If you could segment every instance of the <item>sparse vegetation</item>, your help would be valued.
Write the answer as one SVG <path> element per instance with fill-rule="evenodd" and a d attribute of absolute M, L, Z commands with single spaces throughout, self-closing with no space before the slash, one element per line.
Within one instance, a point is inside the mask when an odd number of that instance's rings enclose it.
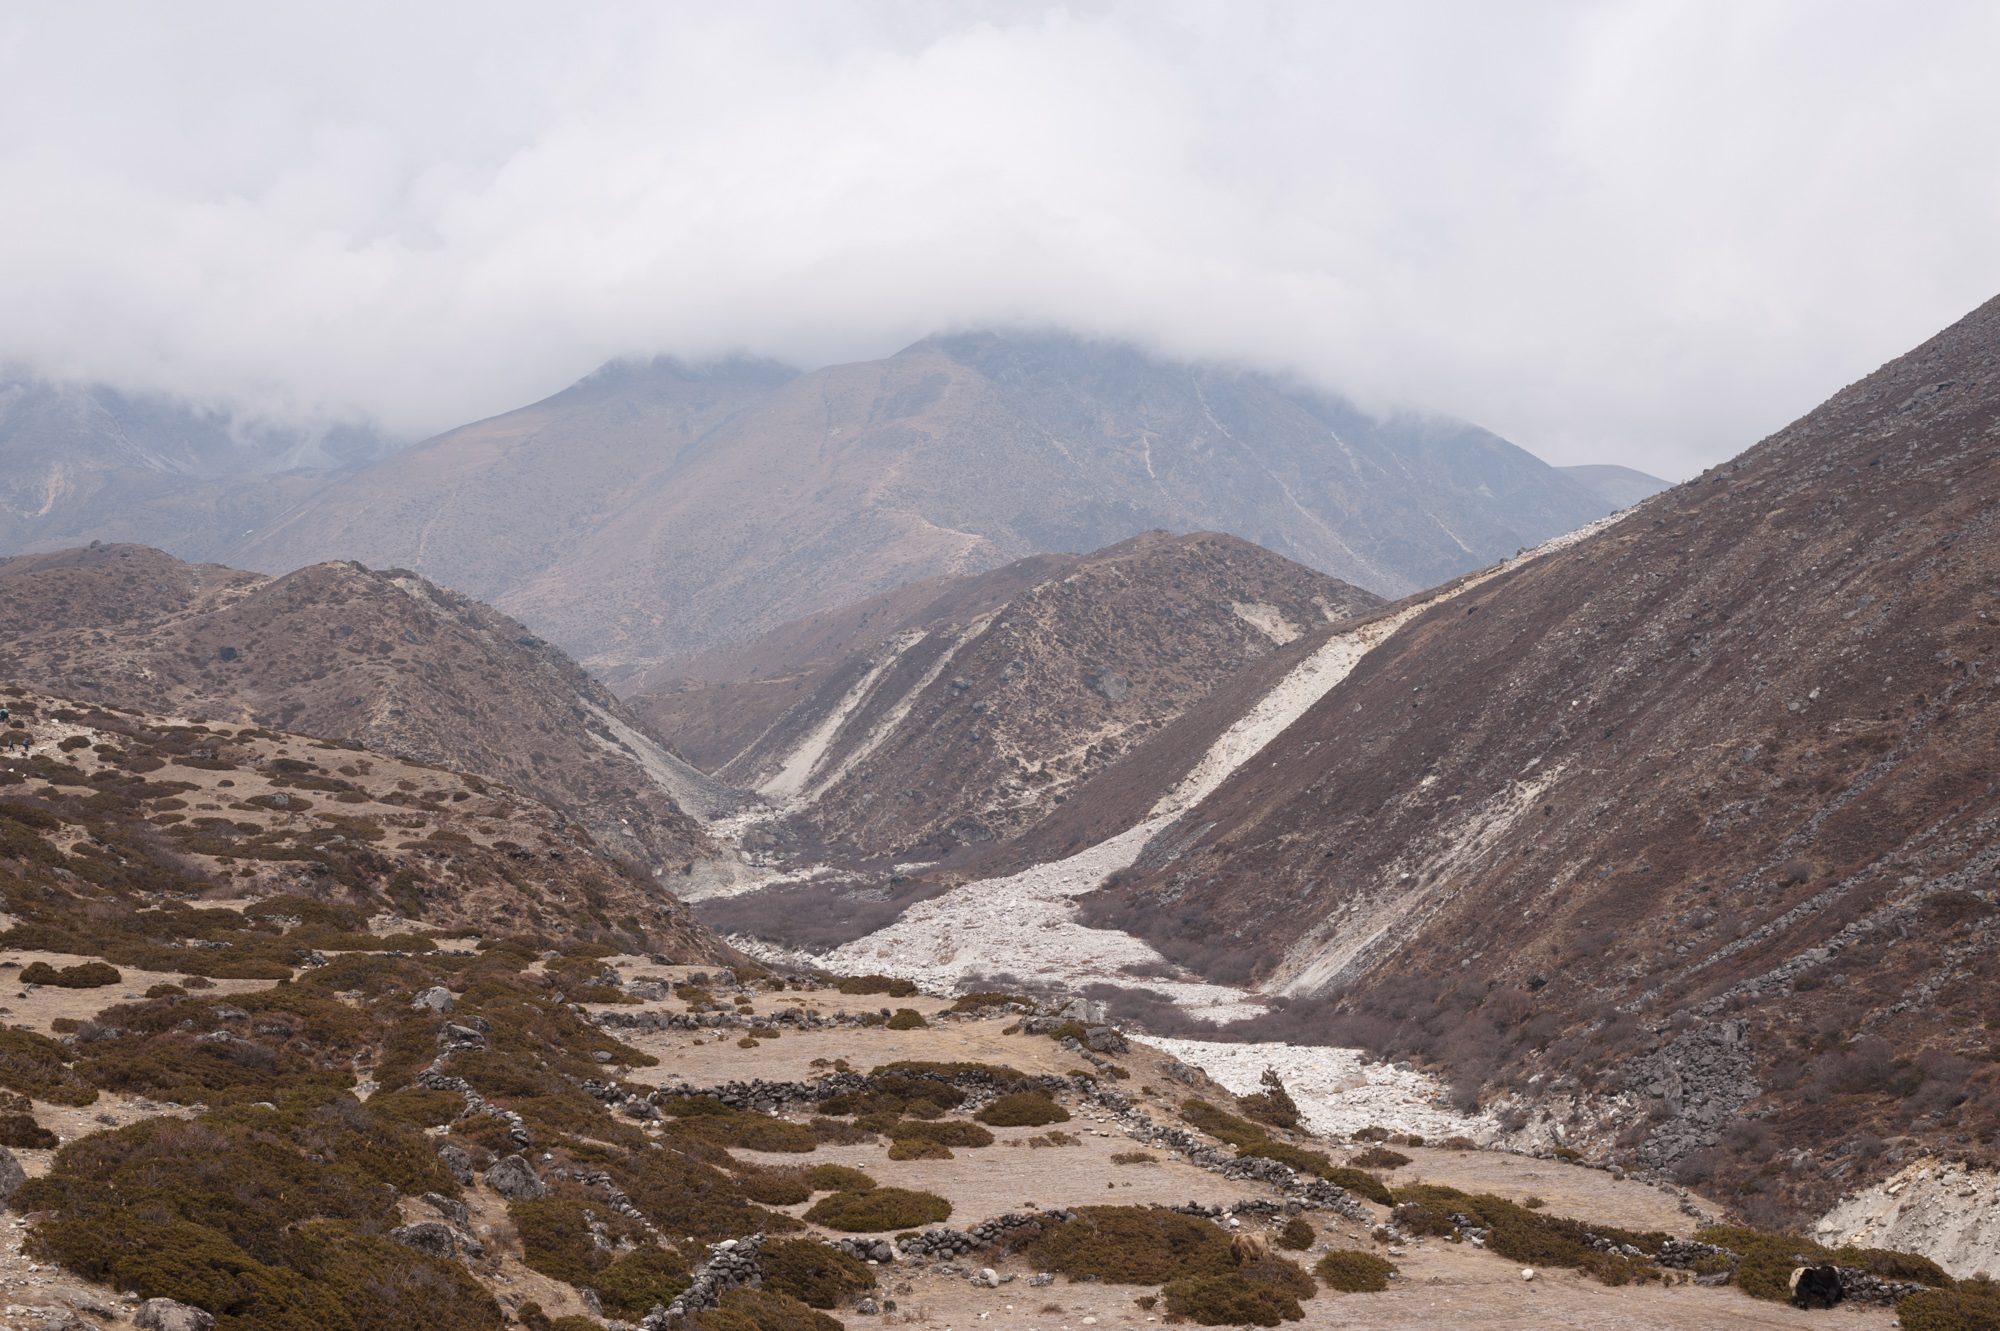
<path fill-rule="evenodd" d="M 123 976 L 116 968 L 103 962 L 94 961 L 57 968 L 38 960 L 25 966 L 20 973 L 21 983 L 79 989 L 102 987 L 123 982 Z"/>
<path fill-rule="evenodd" d="M 833 1309 L 857 1294 L 876 1287 L 876 1278 L 867 1263 L 816 1241 L 800 1239 L 767 1243 L 761 1251 L 760 1262 L 765 1288 L 792 1297 L 812 1308 Z"/>
<path fill-rule="evenodd" d="M 1316 1238 L 1316 1232 L 1311 1223 L 1302 1216 L 1295 1215 L 1288 1219 L 1277 1235 L 1277 1241 L 1280 1246 L 1296 1251 L 1309 1250 Z"/>
<path fill-rule="evenodd" d="M 1314 1267 L 1314 1273 L 1328 1289 L 1347 1293 L 1377 1292 L 1387 1289 L 1389 1282 L 1397 1273 L 1396 1265 L 1377 1255 L 1362 1250 L 1336 1250 L 1326 1253 Z"/>
<path fill-rule="evenodd" d="M 975 1116 L 979 1122 L 998 1127 L 1036 1127 L 1069 1121 L 1071 1116 L 1064 1108 L 1045 1093 L 1037 1091 L 1020 1091 L 1001 1096 L 980 1110 Z"/>
<path fill-rule="evenodd" d="M 869 1233 L 907 1229 L 943 1221 L 951 1215 L 952 1207 L 947 1200 L 934 1194 L 892 1187 L 876 1187 L 865 1191 L 832 1193 L 816 1202 L 806 1213 L 807 1221 L 844 1232 Z"/>

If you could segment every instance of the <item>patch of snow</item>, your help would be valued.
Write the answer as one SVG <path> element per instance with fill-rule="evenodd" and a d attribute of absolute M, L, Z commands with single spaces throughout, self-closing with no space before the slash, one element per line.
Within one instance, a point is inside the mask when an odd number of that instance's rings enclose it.
<path fill-rule="evenodd" d="M 670 796 L 683 811 L 707 823 L 735 811 L 741 803 L 741 796 L 730 788 L 699 771 L 620 718 L 584 698 L 583 706 L 610 734 L 609 738 L 586 726 L 586 731 L 600 748 L 636 762 L 652 782 Z"/>
<path fill-rule="evenodd" d="M 1348 1137 L 1361 1128 L 1376 1126 L 1398 1133 L 1415 1133 L 1432 1140 L 1461 1134 L 1483 1142 L 1497 1135 L 1497 1126 L 1486 1117 L 1462 1114 L 1447 1103 L 1444 1085 L 1424 1073 L 1390 1064 L 1368 1061 L 1361 1051 L 1342 1047 L 1302 1046 L 1279 1042 L 1225 1043 L 1192 1039 L 1135 1037 L 1202 1071 L 1236 1095 L 1258 1092 L 1263 1071 L 1274 1068 L 1299 1108 L 1304 1124 L 1319 1135 Z"/>
<path fill-rule="evenodd" d="M 1304 631 L 1290 622 L 1276 606 L 1259 602 L 1248 603 L 1232 602 L 1231 611 L 1240 619 L 1279 646 L 1295 641 Z"/>
<path fill-rule="evenodd" d="M 850 689 L 833 709 L 786 755 L 777 772 L 757 787 L 758 793 L 781 803 L 792 803 L 805 788 L 816 768 L 822 763 L 836 736 L 885 673 L 912 647 L 925 638 L 924 630 L 911 630 L 891 640 L 889 648 Z"/>

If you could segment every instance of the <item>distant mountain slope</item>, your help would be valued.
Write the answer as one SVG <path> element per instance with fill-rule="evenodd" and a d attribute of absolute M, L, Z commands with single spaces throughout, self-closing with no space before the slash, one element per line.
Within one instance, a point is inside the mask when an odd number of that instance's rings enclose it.
<path fill-rule="evenodd" d="M 266 524 L 318 487 L 328 474 L 380 458 L 393 445 L 372 429 L 352 425 L 309 429 L 273 425 L 218 408 L 202 407 L 159 395 L 123 393 L 107 386 L 0 377 L 0 552 L 51 549 L 102 541 L 142 540 L 194 560 L 212 558 Z"/>
<path fill-rule="evenodd" d="M 1615 509 L 1624 509 L 1671 487 L 1672 483 L 1635 469 L 1613 464 L 1581 464 L 1559 467 L 1559 471 L 1589 488 Z"/>
<path fill-rule="evenodd" d="M 1549 1130 L 1682 1172 L 1754 1212 L 1797 1219 L 1924 1150 L 1957 1157 L 2000 1135 L 2000 1068 L 1991 1063 L 2000 895 L 2000 670 L 2000 299 L 1740 456 L 1659 498 L 1603 533 L 1436 602 L 1365 657 L 1293 725 L 1195 807 L 1093 906 L 1093 915 L 1211 967 L 1232 954 L 1268 988 L 1308 1000 L 1292 1016 L 1299 1030 L 1442 1059 L 1471 1087 L 1499 1084 L 1548 1115 Z"/>
<path fill-rule="evenodd" d="M 105 546 L 0 562 L 0 612 L 10 630 L 0 642 L 0 675 L 62 694 L 162 712 L 268 725 L 362 744 L 375 750 L 503 780 L 577 819 L 609 849 L 669 871 L 686 871 L 709 858 L 716 848 L 683 806 L 709 811 L 727 806 L 731 797 L 646 736 L 618 702 L 558 651 L 489 608 L 403 572 L 374 572 L 350 563 L 317 565 L 274 579 L 208 566 L 191 566 L 144 547 Z"/>
<path fill-rule="evenodd" d="M 728 783 L 758 792 L 788 812 L 787 834 L 841 855 L 934 858 L 960 847 L 1002 840 L 1037 822 L 1086 779 L 1187 709 L 1234 672 L 1323 625 L 1375 607 L 1379 598 L 1230 536 L 1149 533 L 1089 556 L 1038 556 L 982 575 L 932 582 L 780 628 L 738 648 L 713 651 L 689 664 L 702 674 L 633 698 L 633 706 L 663 733 L 696 733 L 705 761 Z"/>
<path fill-rule="evenodd" d="M 1226 531 L 1355 584 L 1394 594 L 1429 585 L 1599 516 L 1610 507 L 1594 491 L 1476 426 L 1428 417 L 1373 418 L 1345 403 L 1265 375 L 1164 361 L 1129 347 L 1051 335 L 979 334 L 928 339 L 891 358 L 795 375 L 767 364 L 614 366 L 545 402 L 437 438 L 333 484 L 233 553 L 232 562 L 275 571 L 334 556 L 415 568 L 487 599 L 536 626 L 621 687 L 662 661 L 933 576 L 980 572 L 1038 552 L 1098 549 L 1150 529 Z"/>

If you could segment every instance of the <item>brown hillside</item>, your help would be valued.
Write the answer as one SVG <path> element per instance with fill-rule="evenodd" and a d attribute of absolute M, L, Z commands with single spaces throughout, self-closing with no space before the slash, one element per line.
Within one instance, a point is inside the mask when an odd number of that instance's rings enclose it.
<path fill-rule="evenodd" d="M 1199 836 L 1171 861 L 1152 860 L 1095 903 L 1098 919 L 1120 922 L 1187 956 L 1233 948 L 1279 990 L 1338 1001 L 1294 1008 L 1300 1030 L 1443 1059 L 1469 1091 L 1483 1081 L 1527 1089 L 1547 1109 L 1585 1091 L 1629 1093 L 1606 1124 L 1558 1120 L 1561 1132 L 1621 1131 L 1620 1149 L 1729 1189 L 1743 1205 L 1799 1214 L 1920 1147 L 1975 1157 L 2000 1146 L 2000 1071 L 1992 1063 L 2000 827 L 1994 652 L 2000 641 L 2000 301 L 1994 301 L 1732 462 L 1662 496 L 1607 532 L 1442 602 L 1376 650 L 1270 749 L 1186 817 Z"/>
<path fill-rule="evenodd" d="M 564 656 L 501 614 L 408 573 L 371 571 L 352 564 L 320 564 L 277 579 L 188 564 L 140 547 L 106 546 L 0 562 L 0 608 L 11 629 L 0 649 L 0 674 L 62 694 L 171 714 L 283 727 L 505 781 L 576 818 L 611 850 L 678 873 L 713 855 L 713 844 L 678 801 L 726 800 L 728 796 L 645 737 L 614 698 Z"/>
<path fill-rule="evenodd" d="M 704 712 L 730 731 L 711 750 L 734 753 L 715 770 L 731 784 L 759 791 L 791 813 L 790 833 L 844 854 L 937 857 L 961 846 L 1004 840 L 1041 819 L 1081 782 L 1169 722 L 1236 671 L 1326 623 L 1379 603 L 1378 598 L 1232 537 L 1151 533 L 1086 557 L 1035 560 L 926 590 L 931 600 L 911 614 L 880 600 L 833 623 L 824 615 L 745 645 L 735 659 L 747 663 L 768 660 L 787 668 L 779 678 L 685 687 L 644 700 L 659 727 L 692 727 Z M 823 641 L 834 649 L 813 662 L 803 644 Z"/>
<path fill-rule="evenodd" d="M 228 724 L 198 724 L 8 687 L 0 695 L 13 715 L 0 734 L 0 884 L 14 947 L 92 954 L 122 938 L 105 956 L 147 969 L 225 974 L 172 950 L 201 947 L 222 916 L 197 909 L 283 897 L 320 903 L 359 922 L 383 915 L 417 926 L 560 943 L 592 940 L 702 961 L 722 951 L 679 902 L 604 852 L 577 823 L 514 790 L 471 776 L 303 736 Z"/>

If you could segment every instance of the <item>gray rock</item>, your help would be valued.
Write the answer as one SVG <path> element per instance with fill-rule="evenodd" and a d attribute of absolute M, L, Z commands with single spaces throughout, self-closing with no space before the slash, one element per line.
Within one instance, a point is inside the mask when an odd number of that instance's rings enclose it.
<path fill-rule="evenodd" d="M 438 1148 L 437 1154 L 440 1160 L 461 1184 L 471 1184 L 474 1180 L 474 1171 L 471 1158 L 462 1148 L 454 1144 L 446 1143 Z"/>
<path fill-rule="evenodd" d="M 433 986 L 416 994 L 410 1006 L 414 1009 L 427 1009 L 441 1014 L 452 1012 L 454 1005 L 454 999 L 450 991 L 442 986 Z"/>
<path fill-rule="evenodd" d="M 864 1297 L 857 1302 L 854 1309 L 857 1314 L 864 1315 L 874 1315 L 878 1313 L 878 1305 L 876 1300 L 870 1297 Z"/>
<path fill-rule="evenodd" d="M 441 1222 L 427 1221 L 400 1227 L 389 1231 L 392 1239 L 432 1256 L 448 1260 L 456 1256 L 457 1245 L 451 1228 Z"/>
<path fill-rule="evenodd" d="M 470 1221 L 469 1210 L 465 1202 L 434 1192 L 423 1193 L 421 1200 L 432 1209 L 442 1215 L 458 1228 L 468 1228 Z"/>
<path fill-rule="evenodd" d="M 153 1298 L 141 1303 L 134 1316 L 134 1326 L 143 1331 L 212 1331 L 216 1319 L 205 1311 L 171 1299 Z"/>
<path fill-rule="evenodd" d="M 42 1312 L 39 1321 L 34 1324 L 36 1331 L 101 1331 L 97 1324 L 86 1320 L 73 1311 L 66 1309 L 52 1309 Z"/>
<path fill-rule="evenodd" d="M 0 1204 L 6 1204 L 26 1180 L 25 1171 L 11 1150 L 0 1146 Z"/>
<path fill-rule="evenodd" d="M 547 1190 L 526 1159 L 518 1155 L 504 1157 L 488 1168 L 485 1174 L 485 1182 L 507 1200 L 535 1200 L 545 1197 Z"/>

